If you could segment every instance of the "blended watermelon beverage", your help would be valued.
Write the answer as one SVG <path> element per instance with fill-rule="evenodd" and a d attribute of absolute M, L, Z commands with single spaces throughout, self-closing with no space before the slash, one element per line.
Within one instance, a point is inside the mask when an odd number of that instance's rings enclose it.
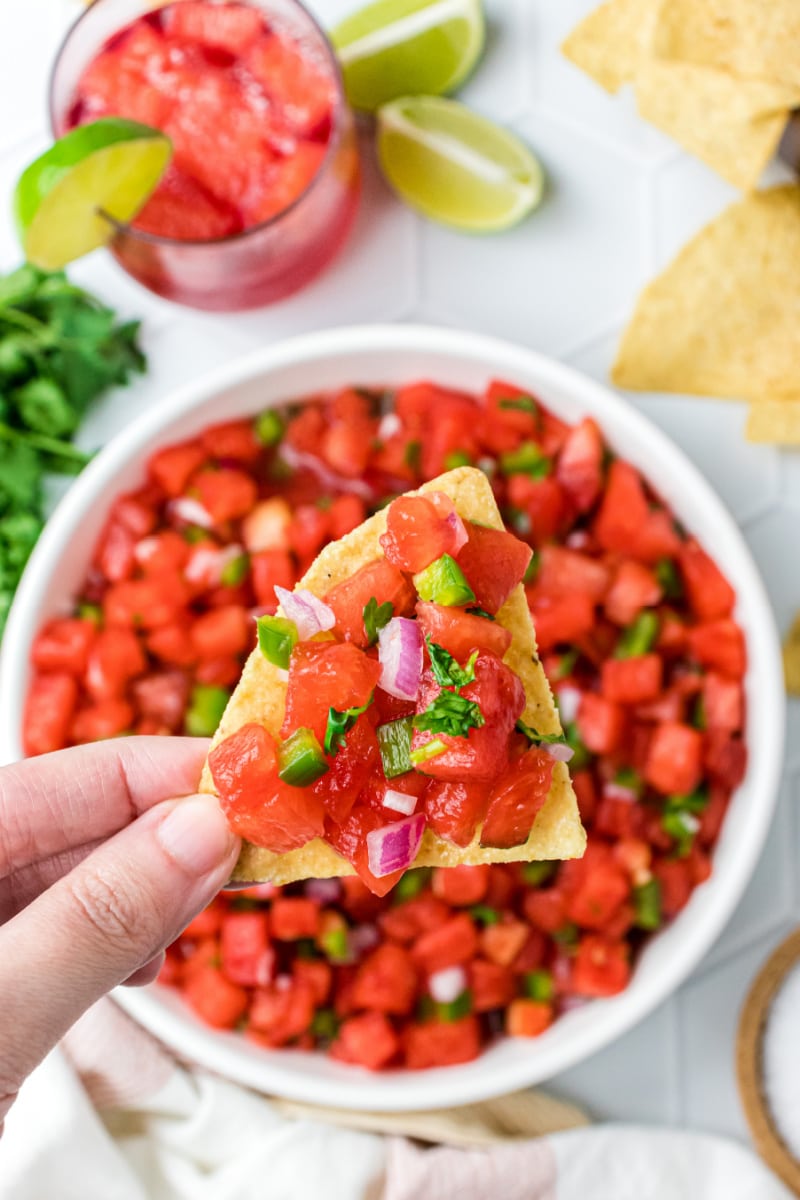
<path fill-rule="evenodd" d="M 338 69 L 328 43 L 312 19 L 295 0 L 264 0 L 263 4 L 185 0 L 160 6 L 123 0 L 97 0 L 70 33 L 55 68 L 51 97 L 56 134 L 108 115 L 128 117 L 163 130 L 173 142 L 173 159 L 159 186 L 130 226 L 120 227 L 111 248 L 122 265 L 142 283 L 167 297 L 207 309 L 236 309 L 267 303 L 293 292 L 318 273 L 340 247 L 355 213 L 360 175 L 352 117 L 344 101 Z"/>

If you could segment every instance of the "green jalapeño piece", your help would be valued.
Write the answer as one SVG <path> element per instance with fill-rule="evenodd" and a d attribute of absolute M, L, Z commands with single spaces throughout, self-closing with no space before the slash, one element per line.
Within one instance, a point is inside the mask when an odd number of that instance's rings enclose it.
<path fill-rule="evenodd" d="M 278 751 L 279 765 L 279 777 L 287 784 L 297 787 L 306 787 L 312 784 L 328 771 L 329 767 L 320 744 L 312 730 L 301 726 L 281 744 Z"/>
<path fill-rule="evenodd" d="M 275 616 L 262 616 L 257 619 L 257 631 L 259 648 L 266 659 L 271 663 L 279 668 L 288 670 L 291 653 L 299 638 L 297 628 L 294 622 L 284 618 Z"/>
<path fill-rule="evenodd" d="M 476 599 L 475 595 L 459 566 L 450 555 L 444 554 L 421 572 L 414 576 L 414 584 L 421 599 L 445 606 L 460 606 L 474 603 Z"/>
<path fill-rule="evenodd" d="M 413 718 L 406 717 L 379 726 L 376 731 L 384 774 L 389 779 L 406 773 L 412 769 L 411 756 L 412 724 Z"/>

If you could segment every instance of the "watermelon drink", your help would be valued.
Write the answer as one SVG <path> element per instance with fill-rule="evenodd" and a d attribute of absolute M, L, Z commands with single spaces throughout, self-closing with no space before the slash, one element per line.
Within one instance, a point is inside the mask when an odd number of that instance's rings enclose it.
<path fill-rule="evenodd" d="M 353 118 L 347 106 L 335 57 L 321 29 L 297 0 L 225 0 L 97 0 L 71 29 L 56 62 L 51 85 L 51 118 L 55 135 L 104 116 L 123 116 L 162 129 L 173 142 L 173 160 L 156 190 L 130 225 L 119 226 L 110 248 L 121 265 L 146 287 L 170 299 L 204 309 L 233 310 L 268 304 L 297 290 L 318 274 L 339 250 L 353 220 L 359 194 L 359 165 Z"/>

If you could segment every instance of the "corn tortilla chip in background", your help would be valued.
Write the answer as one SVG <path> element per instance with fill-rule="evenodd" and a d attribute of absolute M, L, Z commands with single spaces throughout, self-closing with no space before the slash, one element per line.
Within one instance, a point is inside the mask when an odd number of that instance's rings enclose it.
<path fill-rule="evenodd" d="M 609 0 L 588 15 L 568 36 L 561 48 L 563 54 L 610 93 L 617 93 L 623 85 L 633 81 L 643 57 L 647 55 L 661 0 Z"/>
<path fill-rule="evenodd" d="M 720 68 L 745 78 L 754 78 L 800 86 L 800 3 L 796 0 L 661 0 L 654 31 L 654 51 L 658 57 Z"/>
<path fill-rule="evenodd" d="M 783 647 L 783 661 L 786 690 L 791 695 L 800 697 L 800 613 L 795 618 L 784 640 Z"/>
<path fill-rule="evenodd" d="M 697 234 L 667 267 L 641 294 L 633 317 L 624 334 L 612 372 L 613 382 L 622 387 L 637 390 L 688 393 L 759 401 L 763 399 L 797 399 L 800 391 L 800 186 L 786 185 L 751 195 L 734 204 Z"/>
<path fill-rule="evenodd" d="M 563 54 L 609 92 L 616 93 L 626 82 L 634 85 L 640 115 L 744 192 L 753 190 L 776 150 L 789 113 L 800 101 L 800 67 L 789 82 L 781 82 L 784 76 L 737 75 L 729 64 L 669 52 L 671 23 L 664 20 L 665 0 L 610 0 L 592 12 L 568 37 L 562 47 Z M 691 0 L 692 9 L 706 10 L 705 0 Z M 800 10 L 800 0 L 791 1 Z M 740 28 L 750 28 L 743 20 Z"/>
<path fill-rule="evenodd" d="M 509 850 L 480 848 L 477 835 L 468 847 L 461 849 L 426 830 L 415 866 L 450 866 L 466 863 L 524 861 L 580 857 L 586 842 L 566 764 L 556 762 L 549 797 L 538 814 L 527 843 Z M 496 618 L 513 632 L 513 643 L 504 659 L 523 681 L 528 702 L 522 718 L 541 733 L 558 733 L 561 727 L 550 689 L 536 653 L 535 636 L 524 591 L 520 584 Z M 215 745 L 248 722 L 258 722 L 277 735 L 283 720 L 286 683 L 256 647 L 250 656 L 211 745 Z M 354 873 L 349 863 L 320 838 L 282 855 L 245 843 L 232 878 L 247 881 L 269 880 L 278 884 Z M 386 511 L 381 510 L 351 533 L 324 548 L 299 584 L 321 597 L 361 567 L 384 555 L 378 540 L 386 525 Z M 438 490 L 450 495 L 461 517 L 499 528 L 504 526 L 489 483 L 482 471 L 466 467 L 449 472 L 419 489 L 422 493 Z M 200 784 L 200 791 L 215 791 L 207 764 Z"/>
<path fill-rule="evenodd" d="M 758 80 L 742 80 L 724 71 L 687 64 L 642 58 L 634 81 L 638 110 L 642 117 L 671 137 L 734 186 L 744 191 L 753 191 L 777 148 L 786 124 L 787 112 L 800 103 L 800 89 Z"/>

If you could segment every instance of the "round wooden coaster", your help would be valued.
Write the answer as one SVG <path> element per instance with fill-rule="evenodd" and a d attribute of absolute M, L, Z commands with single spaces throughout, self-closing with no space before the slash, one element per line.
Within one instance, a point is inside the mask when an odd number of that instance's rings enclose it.
<path fill-rule="evenodd" d="M 751 987 L 742 1009 L 737 1036 L 736 1059 L 738 1086 L 746 1118 L 757 1150 L 767 1164 L 796 1195 L 800 1197 L 800 1164 L 782 1140 L 774 1124 L 768 1098 L 765 1094 L 763 1075 L 763 1035 L 773 1001 L 785 978 L 800 961 L 800 928 L 779 945 L 764 965 Z"/>

